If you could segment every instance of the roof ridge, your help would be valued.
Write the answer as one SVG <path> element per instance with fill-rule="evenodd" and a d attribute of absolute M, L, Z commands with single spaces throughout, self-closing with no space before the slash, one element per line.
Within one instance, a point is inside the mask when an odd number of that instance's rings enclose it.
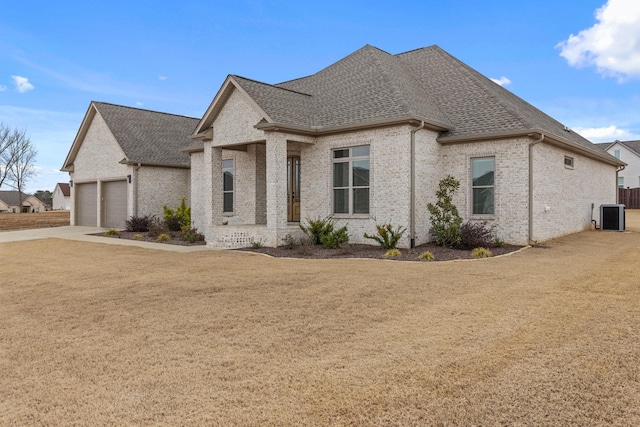
<path fill-rule="evenodd" d="M 115 107 L 128 109 L 159 114 L 176 117 L 186 118 L 190 119 L 199 120 L 198 118 L 189 116 L 158 111 L 147 109 L 116 104 L 107 102 L 97 101 L 91 101 L 91 104 L 97 105 L 101 104 Z"/>
<path fill-rule="evenodd" d="M 272 84 L 267 83 L 252 79 L 237 75 L 230 75 L 235 78 L 239 78 L 245 80 L 259 84 L 290 92 L 311 97 L 313 96 L 313 95 L 293 90 L 285 88 Z M 281 84 L 283 83 L 279 83 L 277 84 Z"/>

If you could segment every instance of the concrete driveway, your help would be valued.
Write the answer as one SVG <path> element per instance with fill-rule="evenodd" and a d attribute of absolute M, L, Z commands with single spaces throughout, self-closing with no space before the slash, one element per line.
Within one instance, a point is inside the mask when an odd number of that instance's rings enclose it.
<path fill-rule="evenodd" d="M 192 252 L 208 250 L 213 250 L 203 245 L 193 246 L 184 246 L 114 238 L 109 238 L 93 235 L 107 230 L 99 227 L 75 226 L 63 226 L 58 227 L 23 230 L 0 232 L 0 243 L 53 238 L 59 239 L 90 242 L 114 245 L 131 246 L 135 246 L 144 248 L 175 252 Z"/>

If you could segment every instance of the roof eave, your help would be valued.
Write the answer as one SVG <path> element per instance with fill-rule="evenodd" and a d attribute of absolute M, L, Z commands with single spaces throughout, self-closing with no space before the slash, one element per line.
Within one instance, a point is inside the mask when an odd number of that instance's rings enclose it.
<path fill-rule="evenodd" d="M 132 159 L 127 159 L 125 158 L 118 163 L 130 166 L 145 166 L 158 167 L 173 168 L 186 169 L 190 169 L 190 164 L 177 164 L 163 163 L 159 163 L 144 161 L 140 160 L 140 161 Z"/>
<path fill-rule="evenodd" d="M 313 136 L 317 136 L 376 128 L 402 124 L 419 125 L 423 122 L 425 128 L 440 132 L 443 131 L 451 130 L 451 126 L 443 123 L 414 116 L 406 116 L 397 118 L 373 120 L 364 122 L 333 126 L 305 126 L 283 123 L 268 123 L 262 122 L 255 125 L 254 128 L 265 131 L 285 131 L 298 134 Z"/>
<path fill-rule="evenodd" d="M 549 142 L 554 145 L 569 149 L 574 152 L 578 152 L 586 156 L 619 167 L 627 164 L 606 153 L 601 152 L 594 148 L 592 149 L 559 136 L 540 129 L 535 128 L 533 129 L 526 129 L 515 131 L 457 136 L 447 136 L 438 138 L 437 141 L 443 144 L 449 144 L 471 142 L 510 138 L 517 137 L 530 137 L 542 134 L 545 136 L 545 142 Z"/>

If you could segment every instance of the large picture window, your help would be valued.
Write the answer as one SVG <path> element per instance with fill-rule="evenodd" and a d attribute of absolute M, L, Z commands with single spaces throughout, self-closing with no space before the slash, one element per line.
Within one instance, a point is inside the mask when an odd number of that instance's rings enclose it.
<path fill-rule="evenodd" d="M 234 210 L 234 160 L 222 160 L 223 182 L 223 213 L 232 213 Z"/>
<path fill-rule="evenodd" d="M 370 166 L 369 154 L 370 148 L 368 145 L 342 149 L 333 150 L 333 213 L 350 215 L 357 214 L 369 214 Z"/>
<path fill-rule="evenodd" d="M 495 159 L 492 157 L 478 158 L 472 159 L 472 194 L 473 200 L 472 202 L 474 215 L 494 215 L 495 172 Z"/>

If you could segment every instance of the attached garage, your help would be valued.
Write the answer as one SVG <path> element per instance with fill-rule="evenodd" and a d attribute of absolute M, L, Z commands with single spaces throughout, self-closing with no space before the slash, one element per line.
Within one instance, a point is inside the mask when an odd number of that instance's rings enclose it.
<path fill-rule="evenodd" d="M 75 189 L 76 200 L 75 203 L 75 211 L 76 225 L 90 226 L 97 227 L 97 183 L 88 183 L 76 184 Z"/>
<path fill-rule="evenodd" d="M 127 180 L 122 180 L 120 181 L 112 181 L 102 183 L 103 212 L 102 222 L 103 222 L 102 226 L 108 228 L 124 228 L 127 217 Z"/>

